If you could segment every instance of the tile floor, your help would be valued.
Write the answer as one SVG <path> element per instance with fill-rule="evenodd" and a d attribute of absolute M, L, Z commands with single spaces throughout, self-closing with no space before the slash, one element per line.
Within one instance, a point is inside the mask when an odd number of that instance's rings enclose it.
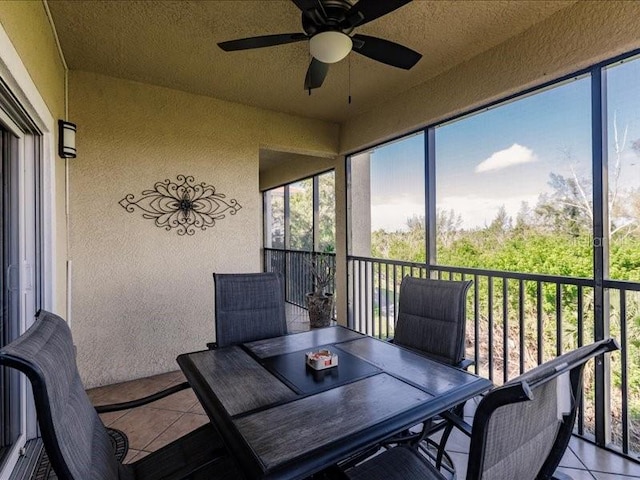
<path fill-rule="evenodd" d="M 130 450 L 124 462 L 132 462 L 155 450 L 209 421 L 191 390 L 186 390 L 140 408 L 101 415 L 105 425 L 124 431 L 129 438 Z M 640 479 L 640 464 L 625 459 L 617 455 L 598 448 L 587 442 L 573 437 L 559 469 L 576 480 L 622 480 L 634 478 Z M 95 405 L 121 402 L 145 396 L 167 387 L 185 381 L 182 373 L 177 371 L 169 373 L 89 390 L 88 394 Z M 454 430 L 447 448 L 456 466 L 457 477 L 464 479 L 466 474 L 466 465 L 469 447 L 469 438 Z M 287 313 L 290 333 L 309 329 L 305 310 L 290 306 Z M 467 421 L 471 421 L 476 402 L 472 401 L 467 403 L 466 411 Z"/>

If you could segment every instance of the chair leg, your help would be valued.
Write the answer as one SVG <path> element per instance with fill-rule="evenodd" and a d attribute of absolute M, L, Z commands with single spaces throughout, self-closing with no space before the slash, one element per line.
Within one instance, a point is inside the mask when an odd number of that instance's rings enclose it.
<path fill-rule="evenodd" d="M 419 445 L 422 441 L 426 440 L 433 423 L 433 419 L 426 419 L 423 423 L 421 432 L 416 436 L 415 435 L 416 439 L 411 441 L 410 445 L 414 446 Z"/>
<path fill-rule="evenodd" d="M 446 451 L 443 451 L 442 458 L 438 469 L 443 476 L 450 480 L 455 480 L 456 478 L 455 466 L 452 459 Z M 440 446 L 433 440 L 428 437 L 425 441 L 418 445 L 418 450 L 422 452 L 425 456 L 429 458 L 431 462 L 435 464 L 436 456 Z"/>
<path fill-rule="evenodd" d="M 441 438 L 438 446 L 435 465 L 437 469 L 440 469 L 442 465 L 442 460 L 445 453 L 445 448 L 449 437 L 453 430 L 454 426 L 452 423 L 448 423 L 445 427 Z M 455 415 L 461 418 L 465 417 L 464 416 L 464 403 L 457 405 L 450 411 Z"/>
<path fill-rule="evenodd" d="M 448 424 L 445 428 L 438 446 L 435 465 L 437 469 L 441 468 L 443 456 L 445 452 L 445 447 L 449 437 L 453 429 L 453 424 Z"/>

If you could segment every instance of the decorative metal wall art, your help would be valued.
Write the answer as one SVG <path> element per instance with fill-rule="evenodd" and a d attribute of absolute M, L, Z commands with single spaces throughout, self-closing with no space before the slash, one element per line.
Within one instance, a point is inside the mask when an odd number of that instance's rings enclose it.
<path fill-rule="evenodd" d="M 234 216 L 242 206 L 234 199 L 225 200 L 226 196 L 216 192 L 215 187 L 202 182 L 196 184 L 193 176 L 177 175 L 177 182 L 173 182 L 168 179 L 155 183 L 153 190 L 144 190 L 140 199 L 134 201 L 135 195 L 129 194 L 118 203 L 130 213 L 134 213 L 138 209 L 142 211 L 143 218 L 155 220 L 156 226 L 168 230 L 176 229 L 178 235 L 194 235 L 197 229 L 205 230 L 215 225 L 216 221 L 225 218 L 227 213 Z"/>

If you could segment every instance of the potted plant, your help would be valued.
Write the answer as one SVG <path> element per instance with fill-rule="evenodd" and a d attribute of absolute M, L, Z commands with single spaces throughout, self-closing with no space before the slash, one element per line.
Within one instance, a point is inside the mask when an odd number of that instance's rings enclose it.
<path fill-rule="evenodd" d="M 313 291 L 306 294 L 306 301 L 309 314 L 310 324 L 311 328 L 324 327 L 329 326 L 332 319 L 334 297 L 332 293 L 326 291 L 333 285 L 335 277 L 335 266 L 332 257 L 321 254 L 313 253 L 309 263 L 310 271 L 313 283 Z"/>

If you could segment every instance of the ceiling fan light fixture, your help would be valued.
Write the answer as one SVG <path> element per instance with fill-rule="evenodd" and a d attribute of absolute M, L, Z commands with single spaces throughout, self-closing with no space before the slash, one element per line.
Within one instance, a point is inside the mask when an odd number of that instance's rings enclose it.
<path fill-rule="evenodd" d="M 329 64 L 338 62 L 347 56 L 351 51 L 353 44 L 351 38 L 347 35 L 341 32 L 335 31 L 327 31 L 316 34 L 309 41 L 311 55 L 321 62 Z"/>

